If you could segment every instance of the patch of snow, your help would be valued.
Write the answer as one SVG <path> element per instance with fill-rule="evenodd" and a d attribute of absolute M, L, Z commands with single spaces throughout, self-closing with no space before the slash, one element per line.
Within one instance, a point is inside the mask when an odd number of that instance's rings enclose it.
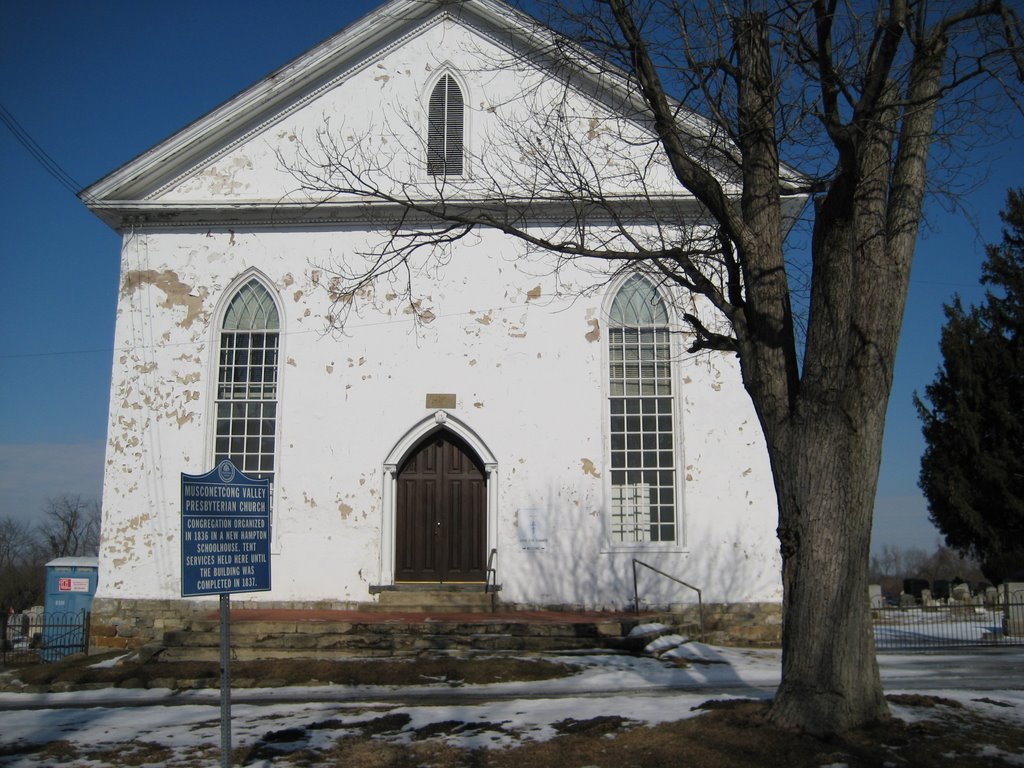
<path fill-rule="evenodd" d="M 997 759 L 1001 761 L 1005 764 L 1024 766 L 1024 756 L 1017 754 L 1005 751 L 994 745 L 981 745 L 978 749 L 977 753 L 980 757 Z"/>
<path fill-rule="evenodd" d="M 687 642 L 687 638 L 676 634 L 671 635 L 663 635 L 657 638 L 646 646 L 644 652 L 656 655 L 677 647 Z"/>
<path fill-rule="evenodd" d="M 628 637 L 643 637 L 669 631 L 672 628 L 667 625 L 659 623 L 650 623 L 646 624 L 641 624 L 636 626 L 630 630 Z"/>
<path fill-rule="evenodd" d="M 952 689 L 928 690 L 929 695 L 957 702 L 967 709 L 991 718 L 1010 723 L 1018 727 L 1024 727 L 1024 690 L 1011 690 L 987 691 Z M 889 703 L 894 714 L 909 723 L 928 719 L 930 707 L 911 707 Z M 886 694 L 900 694 L 915 693 L 915 691 L 890 689 L 886 687 Z M 1015 681 L 1007 680 L 1008 685 L 1020 684 Z"/>
<path fill-rule="evenodd" d="M 116 666 L 123 661 L 133 655 L 132 653 L 128 653 L 118 656 L 98 662 L 89 666 L 89 668 L 96 669 L 100 669 L 111 668 Z"/>
<path fill-rule="evenodd" d="M 727 649 L 713 647 L 699 642 L 695 642 L 682 645 L 681 643 L 671 654 L 672 657 L 691 661 L 700 661 L 718 663 L 726 663 L 723 654 Z"/>

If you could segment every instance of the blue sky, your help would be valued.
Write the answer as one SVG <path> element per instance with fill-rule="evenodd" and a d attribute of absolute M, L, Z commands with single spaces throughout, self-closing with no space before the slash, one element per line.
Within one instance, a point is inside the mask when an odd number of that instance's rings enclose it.
<path fill-rule="evenodd" d="M 374 0 L 302 0 L 284 5 L 269 0 L 173 2 L 38 0 L 32 3 L 0 0 L 0 100 L 30 135 L 81 187 L 92 183 L 378 5 Z M 87 211 L 72 193 L 44 171 L 7 130 L 0 126 L 0 257 L 4 278 L 0 285 L 0 325 L 4 330 L 0 364 L 0 517 L 32 518 L 50 496 L 67 492 L 100 497 L 119 264 L 119 236 Z M 1001 239 L 998 215 L 1008 186 L 1021 184 L 1020 163 L 1024 145 L 1019 136 L 970 160 L 985 181 L 965 202 L 979 227 L 934 205 L 915 262 L 888 423 L 876 515 L 875 543 L 932 548 L 938 539 L 916 483 L 923 442 L 911 395 L 929 384 L 939 363 L 938 343 L 943 305 L 957 291 L 969 302 L 982 296 L 977 282 L 985 243 Z"/>

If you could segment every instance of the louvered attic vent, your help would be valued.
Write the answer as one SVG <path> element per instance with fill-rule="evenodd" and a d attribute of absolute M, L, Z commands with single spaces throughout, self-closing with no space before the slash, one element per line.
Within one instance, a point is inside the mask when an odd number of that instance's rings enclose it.
<path fill-rule="evenodd" d="M 460 88 L 450 75 L 445 75 L 436 84 L 431 94 L 429 105 L 429 119 L 427 149 L 427 173 L 433 176 L 458 176 L 463 174 L 463 151 L 464 111 L 463 98 Z"/>

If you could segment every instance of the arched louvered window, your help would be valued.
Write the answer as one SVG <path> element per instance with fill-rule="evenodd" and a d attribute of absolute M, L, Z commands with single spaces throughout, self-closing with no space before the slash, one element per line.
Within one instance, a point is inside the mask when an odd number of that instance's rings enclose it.
<path fill-rule="evenodd" d="M 217 395 L 216 400 L 215 463 L 228 457 L 245 475 L 274 482 L 277 424 L 279 318 L 277 305 L 266 287 L 254 277 L 244 284 L 232 298 L 225 313 L 221 327 Z"/>
<path fill-rule="evenodd" d="M 609 368 L 611 476 L 610 533 L 614 543 L 673 542 L 677 539 L 673 396 L 672 369 L 667 310 L 655 286 L 641 275 L 633 275 L 621 286 L 612 302 L 609 321 Z"/>
<path fill-rule="evenodd" d="M 460 176 L 463 172 L 464 103 L 461 90 L 453 77 L 446 74 L 438 80 L 431 94 L 429 106 L 427 149 L 427 171 L 430 176 Z"/>

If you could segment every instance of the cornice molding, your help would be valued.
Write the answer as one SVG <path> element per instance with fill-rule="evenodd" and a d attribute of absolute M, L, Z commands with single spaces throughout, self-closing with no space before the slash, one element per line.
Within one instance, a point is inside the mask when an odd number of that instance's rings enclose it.
<path fill-rule="evenodd" d="M 492 213 L 501 206 L 516 213 L 508 219 L 526 223 L 518 226 L 529 227 L 564 223 L 569 215 L 580 215 L 571 200 L 513 201 L 460 199 L 439 201 L 436 215 L 427 210 L 411 210 L 403 204 L 364 200 L 315 204 L 257 202 L 244 204 L 170 204 L 148 201 L 110 201 L 94 207 L 94 213 L 117 230 L 244 226 L 256 228 L 295 227 L 329 227 L 335 225 L 371 224 L 385 226 L 419 224 L 443 221 L 441 207 L 448 213 L 471 213 L 485 209 Z M 615 214 L 596 210 L 584 216 L 590 225 L 614 224 L 619 217 L 628 217 L 633 224 L 641 225 L 647 221 L 664 221 L 668 217 L 682 225 L 696 223 L 701 219 L 701 207 L 692 196 L 666 196 L 661 198 L 641 200 L 629 198 L 604 201 L 604 205 Z M 418 201 L 420 206 L 430 201 Z"/>

